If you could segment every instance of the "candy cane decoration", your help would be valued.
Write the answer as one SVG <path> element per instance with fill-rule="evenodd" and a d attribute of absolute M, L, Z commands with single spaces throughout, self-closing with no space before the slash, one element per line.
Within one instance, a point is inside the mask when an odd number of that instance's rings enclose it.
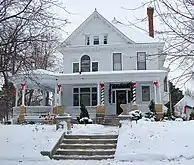
<path fill-rule="evenodd" d="M 132 82 L 132 86 L 133 98 L 133 104 L 136 105 L 136 82 Z"/>
<path fill-rule="evenodd" d="M 104 88 L 104 84 L 100 84 L 101 92 L 101 105 L 104 105 L 104 95 L 105 91 Z"/>

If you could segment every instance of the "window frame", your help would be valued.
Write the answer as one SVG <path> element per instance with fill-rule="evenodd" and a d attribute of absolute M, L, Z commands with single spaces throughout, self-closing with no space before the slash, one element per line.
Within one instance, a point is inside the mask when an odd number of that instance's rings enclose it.
<path fill-rule="evenodd" d="M 72 65 L 72 69 L 73 73 L 78 73 L 80 70 L 80 63 L 78 62 L 73 62 Z M 78 71 L 76 72 L 74 72 L 74 64 L 78 64 Z"/>
<path fill-rule="evenodd" d="M 91 70 L 92 72 L 98 72 L 99 70 L 99 62 L 97 61 L 92 61 Z M 93 63 L 97 63 L 97 70 L 95 71 L 93 69 Z"/>
<path fill-rule="evenodd" d="M 90 45 L 90 35 L 85 35 L 85 45 Z"/>
<path fill-rule="evenodd" d="M 112 55 L 113 71 L 119 71 L 123 70 L 122 66 L 123 68 L 123 56 L 121 52 L 113 52 Z M 115 61 L 115 56 L 116 54 L 120 54 L 120 69 L 115 69 L 115 64 L 119 64 L 117 63 L 115 63 L 114 59 Z"/>
<path fill-rule="evenodd" d="M 108 35 L 106 35 L 108 34 L 104 35 L 103 40 L 103 44 L 107 45 L 108 43 Z"/>
<path fill-rule="evenodd" d="M 146 70 L 147 68 L 147 62 L 146 58 L 147 54 L 146 52 L 137 52 L 137 70 Z M 142 54 L 140 53 L 144 53 L 144 61 L 142 62 L 143 61 L 139 61 L 139 54 Z M 144 68 L 140 68 L 139 65 L 139 64 L 143 64 L 146 66 Z"/>
<path fill-rule="evenodd" d="M 97 106 L 97 102 L 98 98 L 96 97 L 98 97 L 97 92 L 97 86 L 93 86 L 89 87 L 85 86 L 76 87 L 78 86 L 74 87 L 73 87 L 72 91 L 73 95 L 73 102 L 72 100 L 73 106 L 79 106 L 81 105 L 81 95 L 84 94 L 89 94 L 90 99 L 89 104 L 90 105 L 84 105 L 87 106 Z M 79 101 L 78 99 L 78 105 L 76 104 L 77 105 L 73 104 L 75 103 L 74 97 L 75 95 L 79 95 L 78 96 Z M 88 88 L 90 89 L 89 92 L 81 92 L 81 89 L 85 89 L 83 88 Z M 74 89 L 78 89 L 78 92 L 74 92 Z M 93 96 L 95 95 L 96 100 L 93 100 Z M 95 88 L 95 91 L 92 90 Z"/>
<path fill-rule="evenodd" d="M 81 58 L 80 58 L 80 70 L 81 72 L 91 72 L 91 57 L 89 55 L 85 54 L 81 56 Z M 89 61 L 87 65 L 86 64 L 84 64 L 83 59 L 84 57 L 88 57 L 89 60 L 88 60 Z M 83 70 L 83 67 L 85 65 L 87 66 L 87 69 L 85 68 L 85 70 L 87 70 L 87 71 L 85 71 Z M 85 59 L 86 60 L 86 59 Z M 88 65 L 88 66 L 87 66 Z"/>
<path fill-rule="evenodd" d="M 93 36 L 93 45 L 99 45 L 100 43 L 100 37 L 96 35 L 97 36 Z M 97 39 L 97 40 L 96 41 L 96 39 Z M 97 42 L 97 43 L 96 44 L 96 42 Z"/>
<path fill-rule="evenodd" d="M 143 102 L 147 102 L 151 101 L 151 85 L 147 84 L 142 84 L 141 87 L 141 101 Z M 143 87 L 149 87 L 149 99 L 144 99 L 143 96 Z"/>

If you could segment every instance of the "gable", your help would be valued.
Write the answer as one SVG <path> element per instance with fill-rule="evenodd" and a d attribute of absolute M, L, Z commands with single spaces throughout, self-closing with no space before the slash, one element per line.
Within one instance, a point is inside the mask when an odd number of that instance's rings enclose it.
<path fill-rule="evenodd" d="M 101 15 L 96 11 L 94 11 L 93 14 L 88 17 L 72 34 L 65 40 L 64 44 L 67 45 L 74 45 L 72 46 L 81 45 L 85 45 L 85 36 L 89 36 L 90 38 L 90 45 L 93 45 L 93 40 L 94 36 L 99 36 L 101 42 L 103 42 L 103 39 L 104 35 L 108 35 L 108 44 L 122 44 L 133 43 L 135 42 L 131 40 L 125 35 L 115 27 L 109 22 Z"/>

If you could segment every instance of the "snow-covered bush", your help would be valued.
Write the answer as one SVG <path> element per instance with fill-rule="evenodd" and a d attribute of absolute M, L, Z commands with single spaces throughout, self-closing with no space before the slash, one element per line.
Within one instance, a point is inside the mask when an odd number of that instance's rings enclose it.
<path fill-rule="evenodd" d="M 130 111 L 129 114 L 132 118 L 132 120 L 136 120 L 136 121 L 142 118 L 142 112 L 139 110 L 132 110 L 134 111 Z"/>
<path fill-rule="evenodd" d="M 80 109 L 81 110 L 80 117 L 77 117 L 77 120 L 79 124 L 92 124 L 93 122 L 91 118 L 90 120 L 89 114 L 86 108 L 82 103 Z"/>

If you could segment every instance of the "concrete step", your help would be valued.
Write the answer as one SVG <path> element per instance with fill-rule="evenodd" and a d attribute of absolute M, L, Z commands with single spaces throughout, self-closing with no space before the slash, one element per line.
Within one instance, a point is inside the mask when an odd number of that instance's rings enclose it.
<path fill-rule="evenodd" d="M 53 155 L 53 159 L 59 160 L 63 159 L 61 160 L 102 160 L 107 159 L 105 160 L 110 159 L 114 159 L 114 155 L 100 155 L 86 156 L 72 155 Z"/>
<path fill-rule="evenodd" d="M 117 143 L 117 139 L 63 139 L 62 143 L 71 144 L 115 144 Z"/>
<path fill-rule="evenodd" d="M 96 150 L 90 149 L 86 150 L 82 149 L 75 149 L 77 150 L 73 149 L 57 149 L 57 152 L 54 154 L 59 155 L 77 155 L 81 156 L 82 155 L 86 156 L 103 155 L 114 155 L 115 153 L 115 149 L 106 149 L 108 150 L 100 149 Z"/>
<path fill-rule="evenodd" d="M 62 149 L 114 149 L 116 148 L 116 144 L 105 144 L 107 145 L 103 144 L 67 144 L 63 143 L 59 145 L 59 148 Z"/>
<path fill-rule="evenodd" d="M 70 139 L 117 139 L 118 137 L 118 135 L 67 135 L 63 138 Z"/>

